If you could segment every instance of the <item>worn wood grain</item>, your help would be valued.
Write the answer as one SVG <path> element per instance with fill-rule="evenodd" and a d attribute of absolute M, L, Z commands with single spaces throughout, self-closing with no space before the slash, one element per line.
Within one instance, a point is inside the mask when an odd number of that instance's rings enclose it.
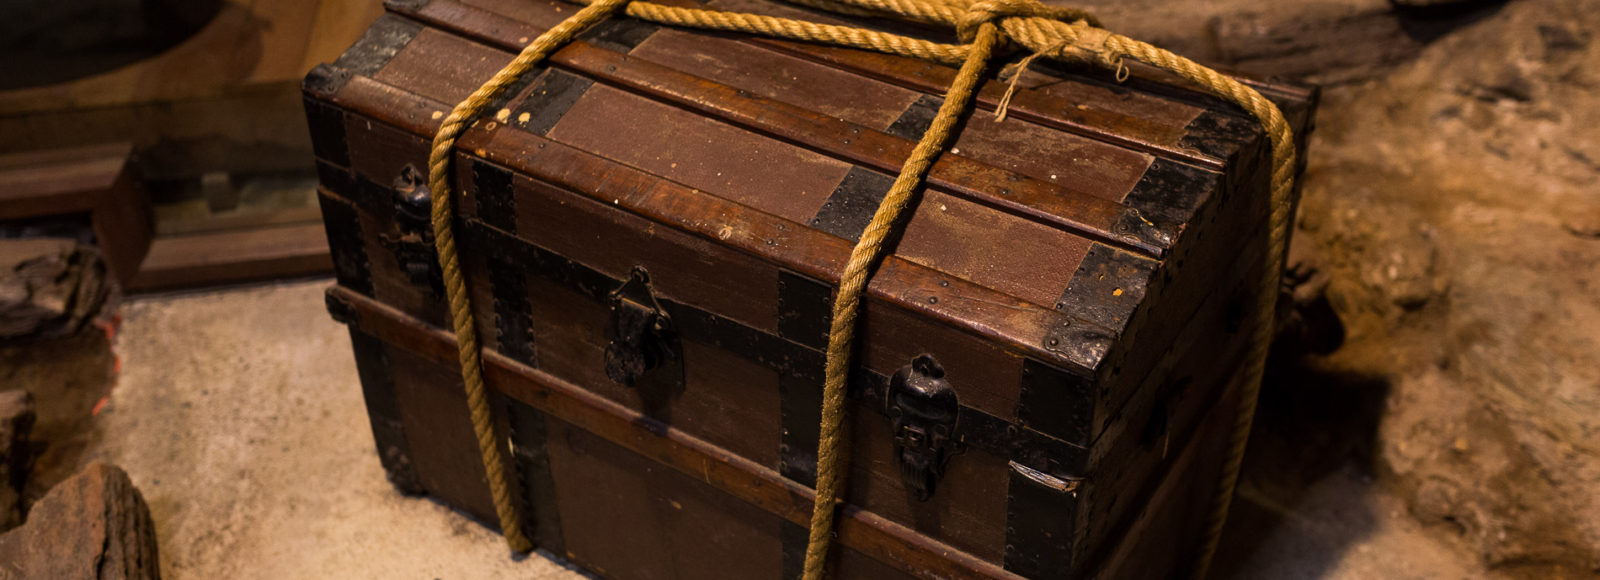
<path fill-rule="evenodd" d="M 333 267 L 325 234 L 320 224 L 303 224 L 204 234 L 157 238 L 129 288 L 135 291 L 143 291 L 317 274 L 331 271 Z"/>
<path fill-rule="evenodd" d="M 562 380 L 518 364 L 497 353 L 485 353 L 485 375 L 495 388 L 545 413 L 670 468 L 716 487 L 721 491 L 801 526 L 808 524 L 813 492 L 778 475 L 774 470 L 756 464 Z M 871 513 L 846 508 L 838 525 L 839 542 L 925 578 L 950 577 L 1015 578 L 996 566 L 932 540 Z M 330 301 L 336 301 L 354 326 L 448 369 L 457 365 L 454 340 L 449 332 L 421 324 L 403 313 L 361 295 L 337 287 L 329 290 Z"/>
<path fill-rule="evenodd" d="M 659 518 L 677 501 L 707 523 L 744 513 L 721 493 L 780 516 L 743 539 L 711 535 L 707 554 L 737 545 L 752 553 L 735 565 L 747 576 L 793 572 L 803 540 L 803 504 L 791 502 L 815 477 L 815 399 L 830 289 L 860 227 L 934 108 L 950 69 L 882 55 L 665 29 L 618 20 L 584 35 L 510 90 L 457 143 L 453 168 L 465 265 L 496 389 L 552 417 L 549 468 L 569 554 L 587 567 L 631 577 L 685 549 L 655 532 L 678 525 Z M 855 380 L 850 519 L 896 532 L 857 537 L 840 566 L 860 555 L 919 576 L 940 575 L 905 543 L 930 542 L 971 561 L 938 564 L 986 574 L 1086 572 L 1108 558 L 1128 559 L 1123 533 L 1182 540 L 1193 513 L 1172 500 L 1172 478 L 1208 463 L 1168 454 L 1193 440 L 1215 457 L 1214 407 L 1243 343 L 1235 310 L 1264 243 L 1265 142 L 1252 122 L 1222 104 L 1142 72 L 1125 86 L 1057 66 L 1027 77 L 1014 120 L 998 125 L 985 112 L 1003 87 L 990 83 L 955 145 L 935 166 L 919 204 L 868 288 Z M 428 140 L 445 111 L 570 8 L 559 3 L 435 0 L 392 3 L 381 30 L 307 83 L 307 94 L 328 130 L 318 138 L 328 198 L 355 208 L 360 235 L 341 243 L 366 256 L 366 276 L 352 287 L 411 318 L 370 330 L 378 336 L 425 335 L 444 325 L 436 289 L 404 275 L 388 240 L 399 233 L 389 184 L 425 165 Z M 888 377 L 918 354 L 934 354 L 958 394 L 966 452 L 954 458 L 937 494 L 916 502 L 900 480 L 883 402 Z M 650 272 L 653 296 L 683 329 L 682 355 L 632 388 L 614 382 L 603 372 L 611 318 L 605 295 L 640 266 Z M 570 519 L 595 517 L 663 522 L 633 533 L 640 550 L 622 554 L 596 539 L 603 530 Z M 1261 84 L 1303 123 L 1315 93 Z M 601 480 L 618 480 L 617 489 L 566 497 Z M 530 376 L 568 385 L 573 405 Z M 1182 565 L 1150 553 L 1153 574 Z M 690 477 L 651 475 L 655 463 Z M 704 571 L 680 560 L 672 569 Z"/>

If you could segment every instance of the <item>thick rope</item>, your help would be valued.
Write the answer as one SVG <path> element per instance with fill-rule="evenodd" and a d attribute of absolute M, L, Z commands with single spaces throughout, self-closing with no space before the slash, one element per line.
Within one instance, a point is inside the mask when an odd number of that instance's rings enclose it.
<path fill-rule="evenodd" d="M 1230 434 L 1229 449 L 1224 459 L 1222 477 L 1209 514 L 1201 552 L 1193 572 L 1193 578 L 1205 578 L 1226 523 L 1252 426 L 1269 349 L 1275 330 L 1275 316 L 1288 236 L 1296 153 L 1291 129 L 1277 107 L 1254 90 L 1231 78 L 1172 53 L 1128 38 L 1112 35 L 1105 44 L 1108 50 L 1171 72 L 1207 88 L 1217 95 L 1239 106 L 1258 119 L 1269 138 L 1273 160 L 1270 185 L 1268 246 L 1258 296 L 1246 360 L 1245 380 L 1234 427 Z"/>
<path fill-rule="evenodd" d="M 751 33 L 761 36 L 854 48 L 910 57 L 949 64 L 964 62 L 970 49 L 967 45 L 944 44 L 873 30 L 760 15 L 675 7 L 645 2 L 634 2 L 628 6 L 626 14 L 631 17 L 655 23 L 695 29 Z M 862 13 L 862 10 L 840 7 L 852 13 Z M 827 6 L 830 2 L 820 1 L 814 5 Z"/>
<path fill-rule="evenodd" d="M 625 5 L 628 0 L 598 0 L 539 36 L 509 63 L 452 110 L 435 135 L 429 161 L 429 180 L 432 224 L 453 326 L 458 344 L 459 361 L 470 414 L 498 518 L 510 549 L 517 552 L 527 552 L 534 547 L 521 528 L 517 504 L 511 495 L 513 486 L 504 468 L 483 378 L 475 322 L 466 285 L 461 272 L 454 238 L 450 164 L 455 142 L 481 112 L 507 87 L 583 30 L 607 18 Z"/>
<path fill-rule="evenodd" d="M 900 225 L 903 212 L 911 203 L 933 163 L 942 153 L 960 117 L 968 108 L 1000 38 L 998 28 L 988 24 L 980 26 L 968 56 L 932 122 L 915 147 L 851 253 L 843 272 L 833 307 L 826 358 L 815 500 L 803 576 L 807 580 L 822 578 L 832 535 L 833 521 L 842 486 L 844 442 L 843 431 L 847 385 L 857 318 L 870 271 L 881 258 L 884 241 Z"/>
<path fill-rule="evenodd" d="M 1295 152 L 1289 126 L 1275 106 L 1250 87 L 1167 51 L 1102 29 L 1092 15 L 1077 9 L 1045 6 L 1034 0 L 788 0 L 795 3 L 853 15 L 884 15 L 955 28 L 966 45 L 943 44 L 870 30 L 774 17 L 666 6 L 642 1 L 597 0 L 539 37 L 515 59 L 451 112 L 435 139 L 429 166 L 435 236 L 459 346 L 463 378 L 497 510 L 512 549 L 527 550 L 528 542 L 519 530 L 485 397 L 474 324 L 454 245 L 449 187 L 449 161 L 454 141 L 498 93 L 582 30 L 622 9 L 628 16 L 657 23 L 699 29 L 746 32 L 771 37 L 856 48 L 963 65 L 932 125 L 916 146 L 847 262 L 833 310 L 826 364 L 816 498 L 805 565 L 806 579 L 822 577 L 842 482 L 846 385 L 857 316 L 872 268 L 880 260 L 883 241 L 894 231 L 935 159 L 941 154 L 960 115 L 966 110 L 994 51 L 1007 39 L 1028 53 L 1026 64 L 1038 57 L 1102 66 L 1124 78 L 1123 59 L 1130 58 L 1172 72 L 1243 108 L 1260 122 L 1270 139 L 1273 157 L 1269 243 L 1246 368 L 1246 383 L 1221 482 L 1212 510 L 1196 576 L 1203 577 L 1225 521 L 1248 436 L 1270 341 L 1287 231 Z M 1027 66 L 1020 63 L 1013 73 L 1012 86 Z"/>

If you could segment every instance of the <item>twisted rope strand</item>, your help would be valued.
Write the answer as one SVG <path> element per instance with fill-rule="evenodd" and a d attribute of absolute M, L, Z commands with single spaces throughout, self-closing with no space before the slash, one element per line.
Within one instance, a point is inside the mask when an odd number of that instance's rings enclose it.
<path fill-rule="evenodd" d="M 852 251 L 842 274 L 838 292 L 834 302 L 827 349 L 815 500 L 802 578 L 813 580 L 822 578 L 831 541 L 834 516 L 842 485 L 844 442 L 842 431 L 848 378 L 857 319 L 871 269 L 881 260 L 884 241 L 901 223 L 902 214 L 912 202 L 933 162 L 942 154 L 961 115 L 968 109 L 990 59 L 1001 40 L 998 29 L 990 23 L 981 27 L 968 55 L 935 117 L 903 165 L 900 172 Z"/>
<path fill-rule="evenodd" d="M 628 16 L 655 23 L 697 29 L 752 33 L 767 37 L 862 49 L 944 63 L 958 63 L 964 61 L 970 49 L 967 45 L 944 44 L 873 30 L 761 15 L 675 7 L 645 2 L 634 2 L 627 7 Z"/>
<path fill-rule="evenodd" d="M 942 152 L 960 115 L 966 111 L 995 50 L 1007 40 L 1029 52 L 1028 62 L 1039 57 L 1101 66 L 1125 76 L 1122 60 L 1129 57 L 1176 74 L 1243 108 L 1259 121 L 1270 139 L 1273 158 L 1269 244 L 1248 356 L 1245 386 L 1221 482 L 1211 513 L 1196 576 L 1203 577 L 1225 521 L 1250 429 L 1270 339 L 1286 238 L 1296 155 L 1289 126 L 1275 106 L 1250 87 L 1163 49 L 1103 30 L 1091 14 L 1077 9 L 1045 6 L 1034 0 L 786 0 L 795 3 L 851 15 L 887 15 L 954 28 L 967 45 L 945 44 L 870 30 L 775 17 L 675 7 L 624 0 L 582 0 L 591 4 L 539 37 L 498 73 L 453 110 L 435 137 L 429 163 L 435 238 L 458 343 L 464 383 L 491 490 L 507 540 L 514 550 L 525 551 L 530 545 L 517 524 L 516 506 L 510 497 L 486 399 L 473 318 L 453 236 L 449 162 L 454 142 L 497 94 L 584 29 L 622 10 L 632 17 L 661 24 L 710 30 L 747 32 L 763 36 L 855 48 L 962 65 L 937 116 L 911 154 L 847 262 L 833 310 L 827 353 L 816 496 L 804 571 L 805 579 L 820 578 L 825 567 L 842 480 L 846 382 L 860 304 L 874 265 L 880 260 L 883 242 L 899 224 L 933 162 Z"/>
<path fill-rule="evenodd" d="M 503 90 L 581 31 L 612 15 L 629 0 L 598 0 L 538 37 L 509 63 L 452 110 L 434 137 L 429 160 L 429 179 L 432 225 L 453 327 L 458 345 L 458 356 L 471 419 L 499 521 L 509 547 L 516 552 L 526 552 L 534 547 L 521 528 L 517 505 L 510 495 L 512 486 L 505 472 L 481 371 L 481 363 L 475 322 L 465 282 L 461 273 L 454 236 L 450 165 L 454 143 L 473 121 Z"/>
<path fill-rule="evenodd" d="M 1246 358 L 1245 379 L 1234 427 L 1229 436 L 1228 452 L 1224 458 L 1221 481 L 1208 514 L 1201 550 L 1193 572 L 1193 578 L 1203 579 L 1207 573 L 1226 521 L 1253 423 L 1266 361 L 1275 328 L 1276 305 L 1287 241 L 1296 153 L 1291 130 L 1278 108 L 1253 89 L 1233 79 L 1185 58 L 1142 42 L 1114 35 L 1105 42 L 1108 49 L 1173 73 L 1198 84 L 1247 111 L 1261 123 L 1269 139 L 1273 158 L 1270 186 L 1268 247 L 1258 295 Z"/>

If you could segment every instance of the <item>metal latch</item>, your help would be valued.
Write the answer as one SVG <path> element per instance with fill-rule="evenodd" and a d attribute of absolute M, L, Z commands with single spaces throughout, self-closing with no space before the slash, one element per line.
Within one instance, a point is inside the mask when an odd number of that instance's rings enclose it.
<path fill-rule="evenodd" d="M 669 315 L 652 293 L 648 272 L 641 267 L 635 267 L 626 282 L 608 295 L 611 311 L 611 339 L 605 351 L 605 369 L 608 377 L 618 383 L 631 386 L 645 373 L 677 357 L 676 338 Z"/>
<path fill-rule="evenodd" d="M 921 501 L 926 501 L 932 495 L 950 457 L 963 449 L 962 443 L 953 437 L 957 425 L 960 406 L 954 389 L 945 378 L 944 369 L 929 355 L 923 354 L 898 371 L 891 380 L 885 396 L 887 413 L 892 421 L 895 459 L 900 468 L 903 484 Z"/>
<path fill-rule="evenodd" d="M 431 220 L 431 195 L 424 176 L 413 166 L 407 163 L 393 182 L 393 213 L 396 233 L 380 235 L 380 241 L 394 256 L 398 264 L 412 284 L 427 288 L 437 296 L 443 293 L 442 273 L 438 262 Z"/>

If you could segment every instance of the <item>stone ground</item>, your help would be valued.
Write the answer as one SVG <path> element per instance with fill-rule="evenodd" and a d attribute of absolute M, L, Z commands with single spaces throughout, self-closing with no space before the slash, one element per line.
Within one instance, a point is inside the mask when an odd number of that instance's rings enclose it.
<path fill-rule="evenodd" d="M 121 465 L 144 494 L 156 523 L 165 578 L 579 578 L 578 574 L 545 557 L 509 558 L 496 533 L 427 499 L 401 496 L 385 479 L 376 457 L 346 334 L 324 311 L 322 291 L 330 281 L 313 280 L 195 293 L 135 297 L 124 308 L 124 322 L 114 344 L 122 368 L 108 402 L 88 422 L 87 436 L 42 463 L 44 480 L 64 478 L 60 472 L 98 460 Z M 1261 444 L 1266 459 L 1250 464 L 1218 567 L 1221 578 L 1467 579 L 1484 575 L 1468 552 L 1423 530 L 1406 512 L 1403 504 L 1337 448 L 1307 435 L 1282 441 L 1282 446 L 1331 450 L 1320 463 L 1285 463 L 1272 445 Z M 1327 407 L 1299 396 L 1286 403 L 1270 390 L 1264 413 L 1282 423 L 1307 424 L 1306 410 Z M 58 357 L 58 366 L 79 365 L 75 373 L 106 377 L 112 364 L 88 339 L 80 358 Z M 93 391 L 92 380 L 80 380 L 75 388 Z"/>

